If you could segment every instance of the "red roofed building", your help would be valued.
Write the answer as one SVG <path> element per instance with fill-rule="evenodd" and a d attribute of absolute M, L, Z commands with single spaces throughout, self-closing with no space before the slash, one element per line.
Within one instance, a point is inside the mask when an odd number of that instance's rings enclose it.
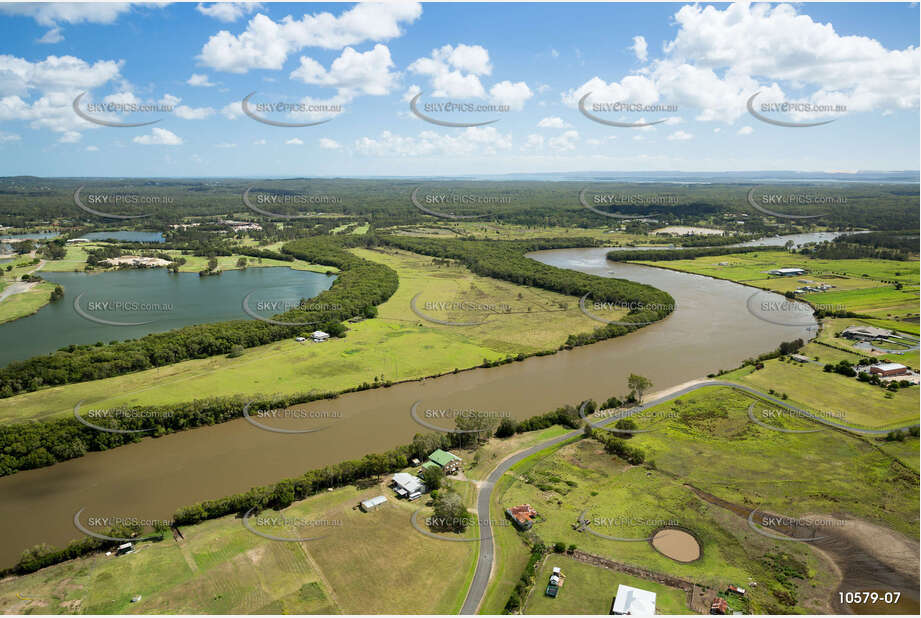
<path fill-rule="evenodd" d="M 713 601 L 711 605 L 710 612 L 711 615 L 724 615 L 728 613 L 728 604 L 726 600 L 721 597 L 716 597 Z"/>
<path fill-rule="evenodd" d="M 536 511 L 530 504 L 525 504 L 512 507 L 506 509 L 506 513 L 512 520 L 517 527 L 522 530 L 527 530 L 531 528 L 533 524 L 533 520 L 537 515 Z"/>

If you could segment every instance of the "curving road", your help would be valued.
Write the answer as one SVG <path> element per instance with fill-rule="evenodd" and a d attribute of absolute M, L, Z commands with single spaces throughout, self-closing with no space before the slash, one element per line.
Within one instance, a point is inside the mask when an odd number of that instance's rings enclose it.
<path fill-rule="evenodd" d="M 471 615 L 476 613 L 485 595 L 494 565 L 494 547 L 492 525 L 489 516 L 493 491 L 498 480 L 515 465 L 533 454 L 578 436 L 584 432 L 580 429 L 562 435 L 517 453 L 505 459 L 494 469 L 480 486 L 477 498 L 477 510 L 479 521 L 487 528 L 482 531 L 476 570 L 462 608 L 459 614 Z M 882 435 L 889 433 L 893 429 L 881 430 L 858 429 L 820 417 L 789 404 L 784 401 L 745 385 L 719 380 L 707 380 L 684 388 L 630 409 L 617 416 L 593 423 L 593 427 L 600 427 L 640 412 L 654 406 L 677 398 L 701 388 L 713 386 L 729 387 L 751 394 L 832 428 L 859 434 Z M 900 428 L 906 430 L 917 425 Z"/>

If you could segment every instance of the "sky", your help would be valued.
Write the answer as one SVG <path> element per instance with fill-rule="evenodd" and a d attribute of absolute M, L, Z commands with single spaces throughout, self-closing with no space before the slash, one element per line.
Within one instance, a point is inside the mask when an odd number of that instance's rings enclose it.
<path fill-rule="evenodd" d="M 918 170 L 921 69 L 918 3 L 610 3 L 190 3 L 18 3 L 0 4 L 0 175 L 203 177 L 437 176 L 586 171 L 713 171 L 788 170 L 807 171 Z M 797 103 L 795 111 L 777 111 L 773 104 Z M 829 123 L 816 126 L 779 126 L 776 121 L 798 124 Z"/>

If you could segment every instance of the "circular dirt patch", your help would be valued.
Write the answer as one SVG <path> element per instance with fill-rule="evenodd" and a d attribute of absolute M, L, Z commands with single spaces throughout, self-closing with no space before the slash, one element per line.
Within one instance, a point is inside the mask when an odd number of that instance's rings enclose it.
<path fill-rule="evenodd" d="M 658 552 L 676 561 L 684 563 L 692 562 L 698 559 L 701 554 L 700 544 L 692 534 L 684 530 L 676 528 L 662 528 L 654 534 L 651 543 Z"/>

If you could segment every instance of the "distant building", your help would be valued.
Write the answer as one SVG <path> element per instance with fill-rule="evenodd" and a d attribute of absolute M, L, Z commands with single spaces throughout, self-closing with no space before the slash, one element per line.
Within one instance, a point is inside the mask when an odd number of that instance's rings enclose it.
<path fill-rule="evenodd" d="M 66 244 L 85 243 L 90 242 L 90 240 L 85 238 L 75 238 L 71 239 L 65 240 Z"/>
<path fill-rule="evenodd" d="M 459 467 L 462 462 L 462 459 L 452 453 L 439 449 L 437 449 L 429 455 L 428 460 L 436 464 L 443 469 L 445 474 L 454 474 L 458 471 Z"/>
<path fill-rule="evenodd" d="M 908 368 L 904 365 L 896 363 L 881 363 L 883 364 L 875 365 L 870 367 L 870 373 L 879 375 L 883 377 L 902 375 L 906 374 L 908 372 Z"/>
<path fill-rule="evenodd" d="M 530 504 L 525 504 L 512 507 L 506 509 L 506 514 L 513 522 L 516 527 L 520 530 L 527 530 L 532 527 L 534 518 L 538 515 L 536 511 Z"/>
<path fill-rule="evenodd" d="M 890 337 L 894 334 L 892 331 L 885 329 L 868 326 L 848 326 L 841 334 L 842 337 L 863 341 L 873 341 Z"/>
<path fill-rule="evenodd" d="M 387 498 L 382 495 L 377 496 L 361 502 L 360 505 L 361 510 L 365 512 L 369 512 L 378 508 L 382 505 L 387 502 Z"/>
<path fill-rule="evenodd" d="M 803 355 L 797 354 L 793 354 L 789 356 L 793 360 L 797 362 L 804 363 L 810 362 L 810 361 L 809 357 Z"/>
<path fill-rule="evenodd" d="M 316 330 L 311 335 L 311 339 L 315 342 L 322 342 L 327 341 L 331 336 L 327 333 L 322 331 Z"/>
<path fill-rule="evenodd" d="M 724 615 L 728 613 L 729 609 L 727 601 L 721 597 L 716 597 L 711 604 L 710 613 L 712 615 Z"/>
<path fill-rule="evenodd" d="M 779 276 L 795 276 L 805 274 L 806 270 L 799 268 L 782 268 L 769 271 L 769 274 Z"/>
<path fill-rule="evenodd" d="M 134 552 L 133 543 L 127 541 L 126 543 L 119 545 L 116 550 L 115 555 L 119 556 Z"/>
<path fill-rule="evenodd" d="M 402 472 L 394 474 L 392 485 L 396 493 L 401 497 L 411 500 L 415 500 L 424 494 L 428 490 L 422 481 L 417 477 L 407 473 Z"/>
<path fill-rule="evenodd" d="M 612 615 L 642 615 L 647 616 L 655 614 L 656 593 L 628 586 L 619 583 L 616 595 L 613 601 L 610 613 Z"/>

